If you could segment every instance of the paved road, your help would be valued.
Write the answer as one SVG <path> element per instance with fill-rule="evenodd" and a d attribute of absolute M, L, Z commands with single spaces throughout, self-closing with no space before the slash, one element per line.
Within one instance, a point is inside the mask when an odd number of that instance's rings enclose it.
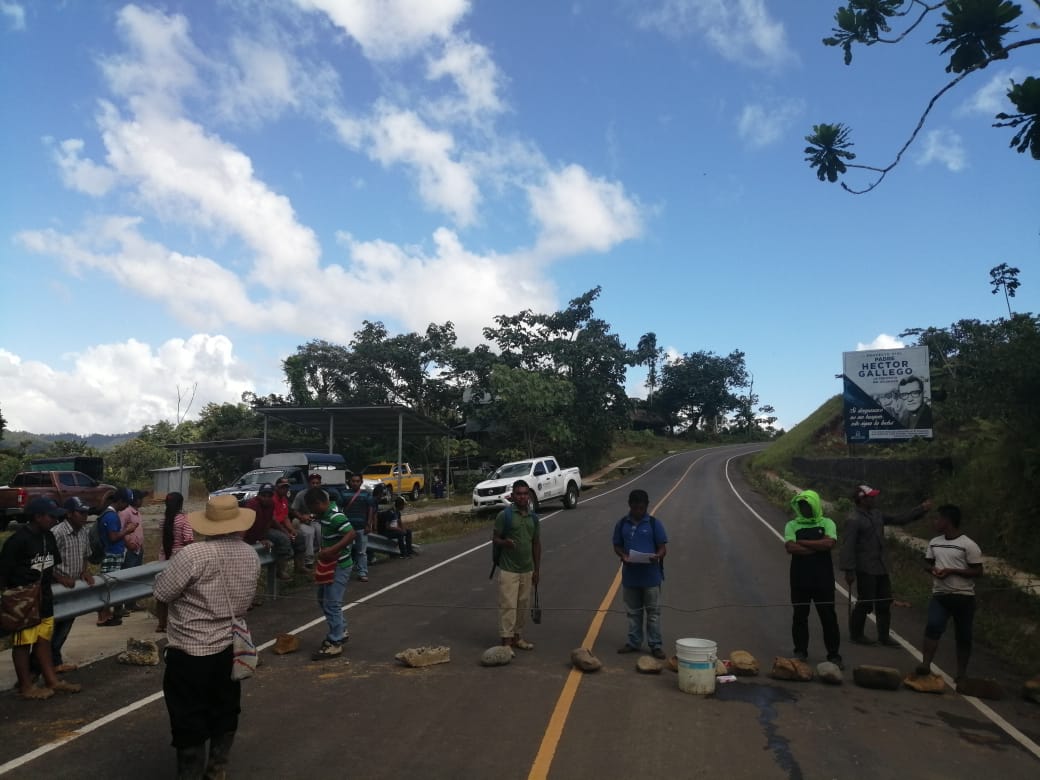
<path fill-rule="evenodd" d="M 749 650 L 767 667 L 774 655 L 790 653 L 787 558 L 774 532 L 787 518 L 746 489 L 732 458 L 748 449 L 738 447 L 677 454 L 622 482 L 587 495 L 577 510 L 544 515 L 543 622 L 527 633 L 537 647 L 503 668 L 480 668 L 479 653 L 495 641 L 494 588 L 490 581 L 486 523 L 473 537 L 429 546 L 422 557 L 378 565 L 369 584 L 352 583 L 348 596 L 361 601 L 347 611 L 352 640 L 342 660 L 313 663 L 308 656 L 323 634 L 309 589 L 249 613 L 258 640 L 313 623 L 299 631 L 308 652 L 279 657 L 268 654 L 258 676 L 245 683 L 244 712 L 233 759 L 235 777 L 344 776 L 458 778 L 588 777 L 859 778 L 1038 777 L 1040 761 L 963 697 L 929 695 L 778 682 L 761 677 L 721 686 L 714 698 L 680 693 L 674 673 L 645 677 L 634 673 L 632 657 L 614 653 L 624 640 L 625 620 L 616 589 L 618 568 L 608 539 L 632 486 L 644 487 L 670 535 L 663 625 L 667 644 L 682 636 L 714 639 L 723 655 L 737 648 Z M 165 777 L 173 775 L 166 716 L 158 691 L 162 670 L 121 667 L 105 662 L 79 673 L 85 693 L 38 704 L 0 695 L 0 759 L 12 777 Z M 1011 699 L 991 705 L 994 713 L 1020 729 L 1027 744 L 1040 740 L 1040 719 L 1034 706 Z M 395 665 L 393 653 L 410 646 L 451 646 L 453 662 L 417 671 Z M 914 660 L 904 649 L 842 648 L 848 662 L 912 667 Z M 607 664 L 600 673 L 582 677 L 569 669 L 568 653 L 584 642 Z M 896 616 L 895 629 L 916 643 L 923 617 L 902 609 Z M 51 750 L 51 742 L 85 727 L 92 731 Z M 823 655 L 818 627 L 812 623 L 814 662 Z M 136 708 L 96 728 L 97 718 L 129 707 Z M 974 672 L 1001 674 L 982 656 Z M 23 755 L 42 745 L 41 755 L 24 762 Z"/>

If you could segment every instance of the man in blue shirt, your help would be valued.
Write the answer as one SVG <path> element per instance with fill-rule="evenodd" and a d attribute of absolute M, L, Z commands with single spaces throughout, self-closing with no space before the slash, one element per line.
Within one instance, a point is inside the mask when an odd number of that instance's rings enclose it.
<path fill-rule="evenodd" d="M 647 512 L 649 501 L 646 491 L 638 489 L 631 492 L 629 498 L 629 513 L 616 524 L 613 534 L 613 547 L 622 562 L 622 597 L 627 609 L 628 621 L 628 634 L 626 644 L 619 649 L 619 653 L 638 652 L 642 648 L 645 616 L 647 642 L 654 658 L 665 659 L 660 628 L 660 592 L 663 579 L 663 559 L 666 554 L 667 535 L 663 524 Z"/>

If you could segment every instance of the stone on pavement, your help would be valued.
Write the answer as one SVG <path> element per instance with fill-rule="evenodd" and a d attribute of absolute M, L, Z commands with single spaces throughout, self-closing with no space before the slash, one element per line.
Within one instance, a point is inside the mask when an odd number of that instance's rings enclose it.
<path fill-rule="evenodd" d="M 813 679 L 813 672 L 810 666 L 799 659 L 793 658 L 775 657 L 770 675 L 773 679 L 789 681 L 795 681 L 806 682 Z"/>
<path fill-rule="evenodd" d="M 853 673 L 854 682 L 861 687 L 884 690 L 898 690 L 902 684 L 903 674 L 897 669 L 889 667 L 870 665 L 862 665 L 854 668 Z"/>
<path fill-rule="evenodd" d="M 276 636 L 273 653 L 280 655 L 296 652 L 300 649 L 300 641 L 299 637 L 293 634 L 281 633 Z"/>
<path fill-rule="evenodd" d="M 602 663 L 591 651 L 583 647 L 573 649 L 570 655 L 572 664 L 578 669 L 584 672 L 592 672 L 597 671 L 602 668 Z"/>
<path fill-rule="evenodd" d="M 944 693 L 946 686 L 945 682 L 942 677 L 934 674 L 929 674 L 919 675 L 915 673 L 911 673 L 904 677 L 903 684 L 907 687 L 918 692 L 927 693 L 940 694 Z"/>
<path fill-rule="evenodd" d="M 663 664 L 652 657 L 643 655 L 639 658 L 636 664 L 636 670 L 641 673 L 646 674 L 659 674 L 663 668 Z"/>
<path fill-rule="evenodd" d="M 826 683 L 834 685 L 839 685 L 843 683 L 843 674 L 841 668 L 835 663 L 829 661 L 825 661 L 818 664 L 816 668 L 816 674 L 820 680 Z"/>
<path fill-rule="evenodd" d="M 956 691 L 962 695 L 991 700 L 998 700 L 1003 699 L 1004 695 L 1003 687 L 995 679 L 989 678 L 965 678 L 956 683 Z"/>
<path fill-rule="evenodd" d="M 126 644 L 126 650 L 117 655 L 117 662 L 122 664 L 146 666 L 156 666 L 160 663 L 158 644 L 153 640 L 139 640 L 132 638 L 128 638 Z"/>
<path fill-rule="evenodd" d="M 729 659 L 729 673 L 739 676 L 754 676 L 759 674 L 759 664 L 753 655 L 749 652 L 742 650 L 736 650 L 731 652 Z"/>
<path fill-rule="evenodd" d="M 496 645 L 484 651 L 481 658 L 481 664 L 484 666 L 499 666 L 509 664 L 514 657 L 514 653 L 510 647 L 503 645 Z"/>
<path fill-rule="evenodd" d="M 1040 704 L 1040 676 L 1038 676 L 1026 681 L 1023 685 L 1022 694 L 1025 699 Z"/>
<path fill-rule="evenodd" d="M 418 668 L 450 662 L 450 648 L 446 646 L 425 646 L 417 648 L 409 648 L 396 654 L 394 658 L 410 667 Z"/>

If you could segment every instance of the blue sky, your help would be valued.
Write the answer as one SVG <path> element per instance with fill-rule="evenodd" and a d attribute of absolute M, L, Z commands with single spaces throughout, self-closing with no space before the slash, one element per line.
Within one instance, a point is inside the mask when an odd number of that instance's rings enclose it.
<path fill-rule="evenodd" d="M 98 0 L 49 3 L 0 0 L 0 82 L 8 109 L 0 129 L 3 181 L 0 341 L 0 407 L 10 429 L 115 433 L 176 416 L 178 391 L 199 384 L 193 412 L 207 402 L 238 401 L 243 391 L 284 392 L 280 361 L 314 337 L 345 343 L 364 319 L 384 321 L 392 332 L 423 330 L 429 322 L 454 321 L 462 343 L 475 346 L 495 314 L 555 310 L 597 284 L 603 288 L 595 309 L 631 347 L 649 330 L 670 353 L 743 350 L 759 396 L 789 428 L 839 390 L 843 351 L 897 346 L 901 329 L 1006 315 L 1003 297 L 990 294 L 988 270 L 1002 261 L 1022 269 L 1016 311 L 1038 310 L 1039 164 L 1008 149 L 1011 132 L 990 127 L 1009 78 L 1038 73 L 1036 46 L 970 77 L 941 101 L 900 167 L 871 195 L 853 196 L 817 180 L 802 159 L 803 139 L 815 122 L 847 122 L 861 163 L 886 164 L 905 140 L 930 96 L 947 82 L 930 22 L 904 45 L 857 50 L 851 68 L 823 44 L 838 2 L 763 0 L 615 0 L 507 3 L 460 0 L 228 0 L 126 4 Z M 632 371 L 629 393 L 644 396 L 643 372 Z M 1023 3 L 1027 22 L 1039 16 L 1033 3 Z"/>

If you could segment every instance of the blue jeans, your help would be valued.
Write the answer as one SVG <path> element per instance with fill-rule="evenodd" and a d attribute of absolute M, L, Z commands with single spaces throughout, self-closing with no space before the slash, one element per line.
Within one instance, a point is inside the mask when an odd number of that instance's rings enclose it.
<path fill-rule="evenodd" d="M 347 635 L 347 628 L 346 621 L 342 608 L 343 601 L 351 575 L 350 567 L 338 567 L 336 569 L 333 582 L 327 585 L 319 585 L 317 593 L 318 602 L 328 623 L 329 629 L 326 639 L 331 642 L 341 643 Z"/>
<path fill-rule="evenodd" d="M 368 577 L 367 532 L 355 528 L 356 535 L 352 544 L 352 557 L 359 577 Z"/>
<path fill-rule="evenodd" d="M 645 588 L 638 588 L 622 587 L 623 601 L 627 607 L 628 625 L 628 637 L 627 642 L 631 647 L 640 648 L 643 642 L 643 625 L 645 612 L 647 641 L 650 648 L 661 648 L 662 640 L 660 628 L 660 586 Z"/>

